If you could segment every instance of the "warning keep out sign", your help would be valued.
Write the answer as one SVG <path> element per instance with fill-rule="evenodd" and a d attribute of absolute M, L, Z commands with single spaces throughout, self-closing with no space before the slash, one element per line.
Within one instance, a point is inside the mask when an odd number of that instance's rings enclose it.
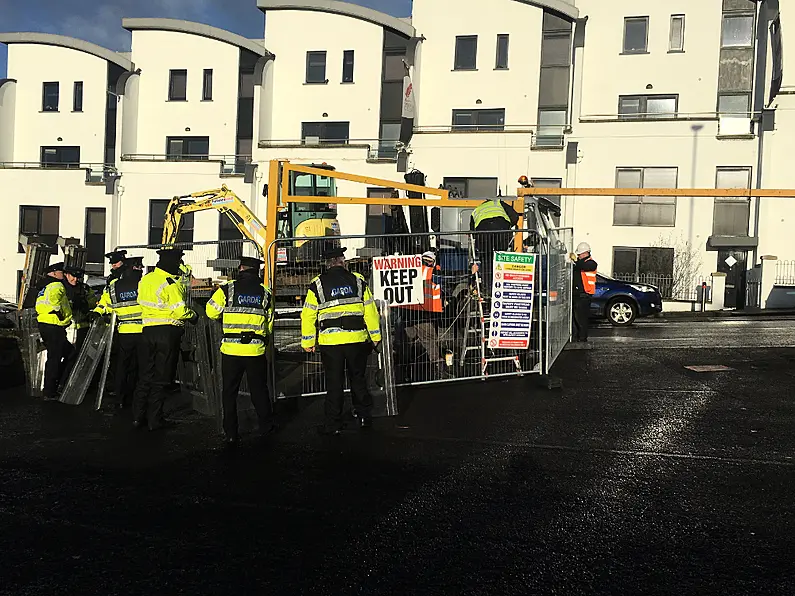
<path fill-rule="evenodd" d="M 422 262 L 421 255 L 406 255 L 404 256 L 397 256 L 377 257 L 373 258 L 373 294 L 376 299 L 384 300 L 391 306 L 399 306 L 423 303 L 423 295 Z"/>

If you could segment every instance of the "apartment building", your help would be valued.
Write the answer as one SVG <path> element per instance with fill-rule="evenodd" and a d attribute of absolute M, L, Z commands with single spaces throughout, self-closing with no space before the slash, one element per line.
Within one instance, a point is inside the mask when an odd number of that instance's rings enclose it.
<path fill-rule="evenodd" d="M 17 227 L 50 234 L 54 226 L 36 222 L 58 221 L 58 233 L 89 238 L 88 211 L 103 208 L 102 242 L 109 245 L 155 243 L 162 225 L 162 210 L 170 196 L 228 184 L 264 219 L 262 192 L 269 159 L 282 158 L 298 163 L 327 163 L 341 170 L 395 180 L 414 167 L 426 174 L 429 186 L 445 185 L 457 196 L 472 198 L 513 194 L 518 176 L 526 174 L 540 187 L 786 188 L 795 186 L 787 164 L 794 124 L 792 75 L 770 89 L 779 65 L 776 28 L 795 21 L 795 9 L 773 0 L 680 0 L 622 3 L 597 0 L 493 0 L 486 8 L 474 0 L 414 0 L 411 18 L 398 18 L 338 0 L 252 0 L 252 19 L 265 14 L 264 39 L 252 40 L 206 25 L 166 19 L 125 19 L 122 24 L 132 35 L 132 53 L 120 54 L 69 38 L 20 33 L 0 34 L 0 42 L 9 44 L 9 76 L 0 85 L 0 176 L 25 199 L 7 207 L 8 254 L 14 253 Z M 741 303 L 744 272 L 764 254 L 795 258 L 787 239 L 795 202 L 784 199 L 625 197 L 562 197 L 562 225 L 575 227 L 576 239 L 591 242 L 603 273 L 673 275 L 685 266 L 692 279 L 720 270 L 728 274 L 727 304 Z M 221 218 L 205 213 L 187 221 L 182 240 L 237 237 Z M 405 148 L 399 142 L 404 75 L 411 75 L 416 103 L 413 138 Z M 342 233 L 363 234 L 378 209 L 340 205 Z M 340 195 L 388 196 L 389 190 L 339 183 Z M 25 206 L 57 207 L 69 213 L 31 212 Z M 795 59 L 791 44 L 784 43 L 783 65 Z M 19 269 L 19 259 L 5 257 L 4 266 Z"/>

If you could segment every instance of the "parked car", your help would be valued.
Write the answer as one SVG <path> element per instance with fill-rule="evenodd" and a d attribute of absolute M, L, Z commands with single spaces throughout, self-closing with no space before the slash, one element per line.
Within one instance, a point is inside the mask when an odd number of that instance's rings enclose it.
<path fill-rule="evenodd" d="M 597 318 L 606 318 L 613 326 L 629 326 L 639 317 L 646 317 L 655 315 L 663 311 L 662 299 L 659 289 L 655 286 L 648 284 L 619 281 L 603 274 L 598 274 L 596 292 L 591 302 L 591 316 Z"/>

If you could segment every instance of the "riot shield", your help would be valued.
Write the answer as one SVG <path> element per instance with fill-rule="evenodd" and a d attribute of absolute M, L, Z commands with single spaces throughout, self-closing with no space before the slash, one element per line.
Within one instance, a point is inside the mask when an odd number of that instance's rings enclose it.
<path fill-rule="evenodd" d="M 99 364 L 103 361 L 104 352 L 112 337 L 114 327 L 108 322 L 101 318 L 93 323 L 59 400 L 63 403 L 71 405 L 80 405 L 83 401 Z"/>
<path fill-rule="evenodd" d="M 382 341 L 378 351 L 374 351 L 369 357 L 366 377 L 369 391 L 373 398 L 373 417 L 397 416 L 398 412 L 395 388 L 393 348 L 392 333 L 390 315 L 390 308 L 386 302 L 377 299 L 376 303 L 379 311 L 382 337 Z"/>
<path fill-rule="evenodd" d="M 111 364 L 111 359 L 114 334 L 116 328 L 117 316 L 115 312 L 110 315 L 111 317 L 110 325 L 111 333 L 107 339 L 107 343 L 102 361 L 103 362 L 101 375 L 95 403 L 95 409 L 100 410 L 106 387 L 107 380 Z"/>
<path fill-rule="evenodd" d="M 41 397 L 43 393 L 43 374 L 46 355 L 38 328 L 36 312 L 34 308 L 29 308 L 19 312 L 20 347 L 25 371 L 27 394 L 33 397 Z"/>

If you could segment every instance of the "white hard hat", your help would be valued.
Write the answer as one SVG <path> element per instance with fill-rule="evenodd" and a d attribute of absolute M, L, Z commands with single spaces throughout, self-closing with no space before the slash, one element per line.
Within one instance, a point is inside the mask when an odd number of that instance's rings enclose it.
<path fill-rule="evenodd" d="M 422 254 L 422 258 L 423 264 L 430 266 L 436 264 L 436 254 L 432 251 L 427 251 Z"/>
<path fill-rule="evenodd" d="M 586 242 L 582 242 L 577 246 L 576 250 L 576 254 L 590 253 L 591 249 L 590 245 Z"/>

